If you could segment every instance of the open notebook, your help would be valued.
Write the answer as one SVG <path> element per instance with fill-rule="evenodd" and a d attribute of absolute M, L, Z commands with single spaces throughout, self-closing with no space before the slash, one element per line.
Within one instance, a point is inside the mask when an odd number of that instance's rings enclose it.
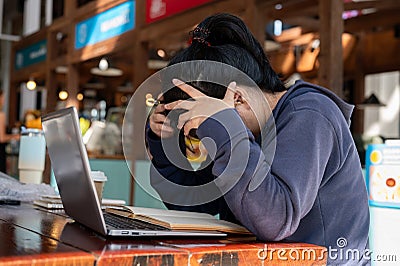
<path fill-rule="evenodd" d="M 88 157 L 83 143 L 79 126 L 77 112 L 74 107 L 70 107 L 46 115 L 42 117 L 42 123 L 49 155 L 59 190 L 63 206 L 66 213 L 76 221 L 103 235 L 124 236 L 227 236 L 224 232 L 211 230 L 202 226 L 200 231 L 193 223 L 184 230 L 177 230 L 172 226 L 162 226 L 165 224 L 157 224 L 149 220 L 139 219 L 133 219 L 110 212 L 103 213 L 95 190 L 95 186 L 90 176 L 90 167 Z M 181 227 L 185 223 L 182 217 L 178 218 L 178 211 L 170 211 L 171 215 L 168 222 L 173 225 L 172 220 L 180 221 Z M 157 221 L 157 214 L 155 218 Z"/>
<path fill-rule="evenodd" d="M 106 212 L 129 218 L 131 219 L 145 222 L 173 230 L 194 230 L 215 231 L 219 231 L 228 233 L 251 234 L 248 230 L 242 226 L 226 221 L 220 220 L 209 214 L 203 213 L 184 211 L 167 210 L 141 207 L 125 206 L 121 209 L 116 209 L 112 207 L 106 208 Z"/>

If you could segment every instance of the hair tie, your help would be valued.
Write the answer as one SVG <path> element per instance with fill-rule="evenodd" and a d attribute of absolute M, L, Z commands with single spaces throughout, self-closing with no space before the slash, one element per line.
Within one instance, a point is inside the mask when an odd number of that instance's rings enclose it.
<path fill-rule="evenodd" d="M 208 46 L 211 46 L 210 42 L 206 40 L 208 37 L 210 33 L 211 32 L 207 29 L 199 27 L 197 27 L 192 31 L 190 32 L 191 36 L 189 42 L 191 45 L 193 41 L 204 44 Z"/>

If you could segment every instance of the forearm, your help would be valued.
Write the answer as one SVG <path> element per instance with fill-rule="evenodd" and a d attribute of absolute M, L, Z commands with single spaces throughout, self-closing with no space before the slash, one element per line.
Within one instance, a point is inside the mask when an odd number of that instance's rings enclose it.
<path fill-rule="evenodd" d="M 278 144 L 279 149 L 275 155 L 274 160 L 275 169 L 266 159 L 263 152 L 274 152 L 274 149 L 263 151 L 255 141 L 253 136 L 243 124 L 239 116 L 232 111 L 223 111 L 228 113 L 222 114 L 222 112 L 206 120 L 199 128 L 197 132 L 201 138 L 206 137 L 213 139 L 217 148 L 213 173 L 218 179 L 217 184 L 225 194 L 225 200 L 238 220 L 261 239 L 266 240 L 282 240 L 295 232 L 300 221 L 311 208 L 314 203 L 323 174 L 323 172 L 315 161 L 324 160 L 329 156 L 329 150 L 332 132 L 328 130 L 320 134 L 327 138 L 326 151 L 322 150 L 319 146 L 312 146 L 306 141 L 302 141 L 301 137 L 297 140 L 289 135 L 296 131 L 298 127 L 305 125 L 303 119 L 299 119 L 299 124 L 295 121 L 284 131 L 286 135 L 280 136 L 284 141 Z M 299 142 L 304 146 L 294 151 L 292 146 Z M 218 121 L 230 121 L 225 125 L 221 125 Z M 329 125 L 321 124 L 321 128 L 329 128 Z M 311 123 L 319 121 L 311 119 Z M 315 136 L 306 136 L 312 138 Z"/>
<path fill-rule="evenodd" d="M 281 239 L 282 231 L 286 233 L 289 221 L 292 217 L 294 212 L 294 207 L 285 203 L 290 201 L 285 189 L 281 189 L 281 185 L 269 174 L 269 168 L 257 143 L 255 143 L 254 138 L 242 122 L 240 118 L 237 114 L 231 111 L 225 111 L 217 114 L 213 117 L 206 120 L 205 124 L 199 127 L 198 133 L 200 137 L 208 137 L 214 140 L 217 149 L 213 171 L 214 175 L 218 176 L 216 182 L 224 194 L 225 199 L 228 205 L 238 220 L 251 231 L 261 238 L 267 240 L 277 240 Z M 262 180 L 262 187 L 250 192 L 249 187 L 252 180 Z M 225 126 L 217 121 L 229 121 Z"/>
<path fill-rule="evenodd" d="M 225 194 L 225 199 L 238 220 L 257 236 L 260 239 L 272 241 L 279 241 L 289 236 L 295 232 L 301 219 L 300 198 L 295 194 L 289 193 L 292 189 L 286 184 L 272 173 L 270 168 L 262 158 L 263 156 L 259 149 L 252 149 L 250 153 L 248 166 L 233 188 Z M 257 164 L 258 159 L 260 159 L 259 163 Z"/>
<path fill-rule="evenodd" d="M 202 212 L 213 214 L 217 214 L 219 211 L 219 203 L 215 200 L 204 202 L 204 204 L 196 204 L 199 202 L 203 202 L 201 198 L 205 198 L 201 190 L 196 190 L 197 187 L 210 182 L 213 178 L 210 167 L 197 171 L 189 170 L 191 167 L 188 161 L 184 168 L 179 167 L 169 160 L 165 153 L 161 143 L 161 140 L 147 135 L 148 139 L 149 149 L 153 156 L 152 163 L 150 170 L 150 179 L 152 187 L 157 191 L 167 208 L 173 209 Z"/>

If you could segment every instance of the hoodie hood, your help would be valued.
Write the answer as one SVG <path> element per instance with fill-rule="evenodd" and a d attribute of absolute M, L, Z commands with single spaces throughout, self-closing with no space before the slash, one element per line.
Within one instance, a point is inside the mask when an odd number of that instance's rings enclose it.
<path fill-rule="evenodd" d="M 274 117 L 277 118 L 286 105 L 291 99 L 309 92 L 317 92 L 323 94 L 329 98 L 338 106 L 346 120 L 348 125 L 350 126 L 351 120 L 350 120 L 354 107 L 354 105 L 349 104 L 344 101 L 331 91 L 323 87 L 300 80 L 297 80 L 294 85 L 291 86 L 278 102 L 273 112 Z"/>

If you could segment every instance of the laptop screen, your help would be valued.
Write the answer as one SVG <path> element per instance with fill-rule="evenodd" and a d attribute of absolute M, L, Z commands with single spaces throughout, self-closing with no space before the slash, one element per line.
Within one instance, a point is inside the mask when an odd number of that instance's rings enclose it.
<path fill-rule="evenodd" d="M 90 176 L 90 168 L 87 154 L 82 139 L 77 112 L 74 107 L 70 107 L 46 115 L 42 117 L 42 124 L 51 163 L 64 207 L 66 213 L 76 221 L 100 233 L 105 234 L 106 230 L 104 220 L 94 184 Z"/>

